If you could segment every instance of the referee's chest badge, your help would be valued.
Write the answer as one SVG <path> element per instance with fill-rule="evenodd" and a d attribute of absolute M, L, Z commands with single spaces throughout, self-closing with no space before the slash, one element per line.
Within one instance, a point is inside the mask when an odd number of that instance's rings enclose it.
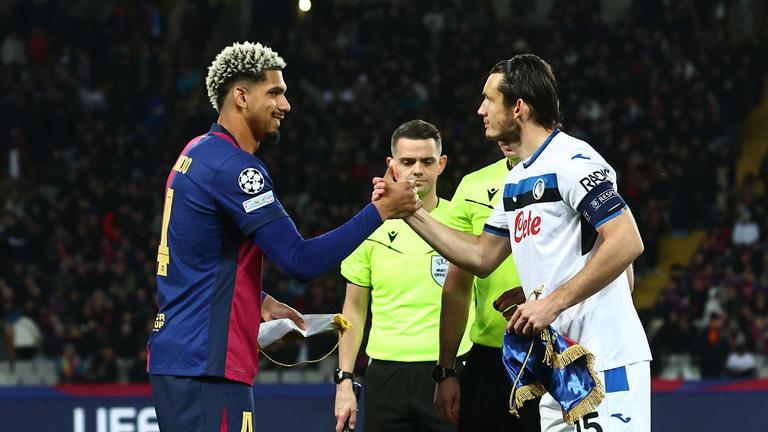
<path fill-rule="evenodd" d="M 432 276 L 436 283 L 442 287 L 444 284 L 447 273 L 449 261 L 438 254 L 431 257 L 431 272 Z"/>
<path fill-rule="evenodd" d="M 543 179 L 539 178 L 535 183 L 532 192 L 533 197 L 535 200 L 539 200 L 543 196 L 545 189 L 545 184 Z"/>

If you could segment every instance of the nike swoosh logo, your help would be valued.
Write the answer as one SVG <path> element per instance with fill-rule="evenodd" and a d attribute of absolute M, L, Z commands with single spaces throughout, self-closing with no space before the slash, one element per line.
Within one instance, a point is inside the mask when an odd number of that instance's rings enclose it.
<path fill-rule="evenodd" d="M 612 414 L 611 417 L 615 417 L 616 418 L 624 423 L 628 423 L 631 421 L 631 417 L 624 418 L 622 414 L 620 413 L 615 413 L 617 414 Z"/>
<path fill-rule="evenodd" d="M 580 153 L 575 155 L 571 158 L 571 160 L 578 159 L 582 159 L 588 160 L 592 159 Z"/>

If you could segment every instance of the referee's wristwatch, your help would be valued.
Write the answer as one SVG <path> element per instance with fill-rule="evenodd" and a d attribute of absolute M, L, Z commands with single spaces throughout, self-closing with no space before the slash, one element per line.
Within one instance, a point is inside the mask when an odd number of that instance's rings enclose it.
<path fill-rule="evenodd" d="M 435 367 L 432 372 L 432 377 L 434 381 L 438 384 L 442 383 L 446 379 L 450 377 L 456 377 L 458 372 L 454 369 L 445 368 L 438 364 Z"/>
<path fill-rule="evenodd" d="M 353 373 L 344 371 L 339 368 L 338 367 L 335 371 L 334 376 L 334 380 L 335 384 L 341 384 L 344 380 L 349 379 L 354 381 L 353 378 L 354 378 L 354 374 Z"/>

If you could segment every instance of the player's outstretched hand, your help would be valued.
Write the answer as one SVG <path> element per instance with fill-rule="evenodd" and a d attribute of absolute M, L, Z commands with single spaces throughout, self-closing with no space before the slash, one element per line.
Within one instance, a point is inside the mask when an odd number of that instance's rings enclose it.
<path fill-rule="evenodd" d="M 530 300 L 518 306 L 509 320 L 507 330 L 510 334 L 514 331 L 517 335 L 531 336 L 539 333 L 553 322 L 559 314 L 559 312 L 551 300 L 551 297 L 547 297 L 537 300 Z"/>
<path fill-rule="evenodd" d="M 267 296 L 262 304 L 261 311 L 262 317 L 265 321 L 269 321 L 283 318 L 287 318 L 293 321 L 297 326 L 303 330 L 306 330 L 306 324 L 302 315 L 298 311 L 287 305 L 276 300 L 272 296 Z"/>
<path fill-rule="evenodd" d="M 352 380 L 344 380 L 342 383 L 337 385 L 337 388 L 335 402 L 335 409 L 334 411 L 337 422 L 335 429 L 336 432 L 342 432 L 345 424 L 348 420 L 351 429 L 355 429 L 356 424 L 357 406 L 357 400 L 353 390 Z"/>
<path fill-rule="evenodd" d="M 518 286 L 504 292 L 493 302 L 493 308 L 502 313 L 505 319 L 509 320 L 515 311 L 517 306 L 525 302 L 525 295 L 521 286 Z"/>
<path fill-rule="evenodd" d="M 382 220 L 403 218 L 409 216 L 419 209 L 423 204 L 416 191 L 412 181 L 397 181 L 397 174 L 394 167 L 394 163 L 390 163 L 384 177 L 378 180 L 374 178 L 374 191 L 372 195 L 372 200 L 377 209 Z M 377 189 L 383 191 L 376 200 L 377 193 Z M 378 184 L 383 182 L 383 186 Z"/>

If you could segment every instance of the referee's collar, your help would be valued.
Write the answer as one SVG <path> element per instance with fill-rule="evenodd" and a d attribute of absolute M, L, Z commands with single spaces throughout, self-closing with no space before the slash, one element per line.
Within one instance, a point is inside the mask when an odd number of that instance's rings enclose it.
<path fill-rule="evenodd" d="M 559 128 L 555 128 L 545 140 L 542 144 L 537 150 L 530 158 L 528 161 L 523 162 L 524 168 L 528 168 L 538 157 L 545 149 L 550 143 L 556 135 L 560 132 Z"/>

